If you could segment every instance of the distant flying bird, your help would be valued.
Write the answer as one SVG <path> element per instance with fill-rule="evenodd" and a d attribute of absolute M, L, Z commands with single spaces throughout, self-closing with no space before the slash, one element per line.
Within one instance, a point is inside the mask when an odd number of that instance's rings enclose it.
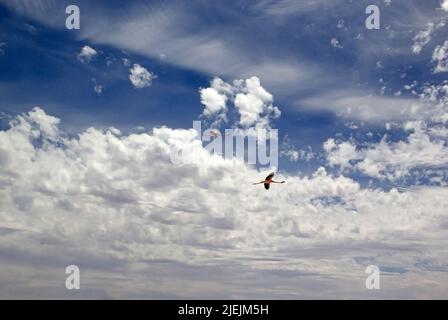
<path fill-rule="evenodd" d="M 215 129 L 214 129 L 212 130 L 211 130 L 209 134 L 211 135 L 209 136 L 216 138 L 221 135 L 219 131 Z"/>
<path fill-rule="evenodd" d="M 269 189 L 271 183 L 285 183 L 285 181 L 273 181 L 274 173 L 270 173 L 263 181 L 257 183 L 253 183 L 255 184 L 253 185 L 262 184 L 263 182 L 265 189 Z"/>

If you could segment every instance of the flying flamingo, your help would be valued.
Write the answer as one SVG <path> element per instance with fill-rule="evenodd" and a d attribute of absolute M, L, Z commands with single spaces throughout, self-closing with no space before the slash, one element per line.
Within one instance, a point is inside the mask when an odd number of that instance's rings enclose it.
<path fill-rule="evenodd" d="M 210 136 L 215 138 L 215 139 L 219 136 L 221 135 L 219 131 L 215 129 L 212 129 L 209 134 Z"/>
<path fill-rule="evenodd" d="M 273 181 L 274 173 L 270 173 L 263 181 L 257 183 L 253 183 L 255 184 L 253 185 L 262 184 L 263 182 L 265 189 L 269 189 L 271 183 L 285 183 L 285 181 Z"/>

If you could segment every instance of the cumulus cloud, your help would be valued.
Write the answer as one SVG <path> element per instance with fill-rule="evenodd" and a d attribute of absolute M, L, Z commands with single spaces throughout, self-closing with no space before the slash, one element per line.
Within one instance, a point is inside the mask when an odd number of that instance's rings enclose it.
<path fill-rule="evenodd" d="M 443 10 L 448 12 L 448 0 L 442 0 L 441 5 L 441 7 Z"/>
<path fill-rule="evenodd" d="M 407 109 L 413 112 L 404 118 L 396 117 L 400 120 L 394 123 L 395 128 L 400 128 L 406 133 L 406 138 L 394 140 L 386 133 L 379 142 L 370 142 L 366 139 L 358 139 L 338 140 L 330 137 L 323 145 L 328 165 L 335 167 L 346 173 L 360 173 L 371 178 L 396 182 L 405 180 L 425 184 L 429 182 L 439 185 L 447 185 L 448 177 L 445 172 L 448 167 L 448 147 L 446 141 L 448 135 L 446 127 L 448 120 L 448 80 L 438 84 L 425 84 L 418 89 L 420 93 L 414 92 L 420 99 L 420 107 Z M 388 108 L 397 108 L 397 104 L 391 102 Z M 392 124 L 386 123 L 386 130 L 392 130 Z M 404 108 L 399 112 L 404 117 Z M 409 89 L 416 88 L 415 82 Z M 409 122 L 405 119 L 414 119 Z M 379 107 L 381 101 L 377 101 Z"/>
<path fill-rule="evenodd" d="M 227 101 L 231 101 L 235 110 L 237 111 L 239 118 L 235 124 L 243 128 L 269 128 L 271 119 L 278 118 L 281 114 L 280 110 L 273 104 L 273 96 L 262 86 L 259 78 L 254 76 L 244 80 L 237 80 L 233 81 L 232 85 L 225 82 L 219 78 L 213 79 L 210 88 L 200 89 L 201 98 L 201 102 L 204 106 L 204 110 L 203 114 L 208 117 L 217 116 L 222 119 L 226 120 L 227 105 Z"/>
<path fill-rule="evenodd" d="M 432 62 L 436 63 L 436 67 L 434 68 L 434 72 L 437 73 L 444 72 L 448 72 L 448 41 L 446 41 L 441 45 L 437 46 L 434 50 L 432 57 Z"/>
<path fill-rule="evenodd" d="M 343 48 L 343 47 L 338 39 L 334 38 L 332 38 L 330 42 L 330 45 L 331 43 L 332 47 L 337 48 Z"/>
<path fill-rule="evenodd" d="M 201 89 L 200 94 L 201 92 L 201 103 L 205 106 L 204 115 L 209 116 L 214 114 L 220 111 L 225 110 L 227 97 L 224 95 L 219 94 L 217 90 L 213 88 L 204 88 L 206 89 Z"/>
<path fill-rule="evenodd" d="M 289 149 L 281 150 L 281 151 L 280 155 L 286 157 L 292 162 L 304 161 L 308 162 L 314 159 L 316 156 L 313 151 L 309 148 L 307 149 Z"/>
<path fill-rule="evenodd" d="M 65 295 L 65 288 L 58 289 L 60 272 L 55 272 L 62 266 L 74 263 L 82 266 L 84 283 L 98 288 L 91 296 L 128 297 L 146 293 L 139 283 L 151 283 L 151 292 L 146 292 L 147 298 L 178 293 L 180 297 L 194 297 L 206 294 L 222 298 L 223 291 L 230 296 L 250 297 L 259 290 L 259 297 L 310 297 L 316 284 L 325 284 L 315 296 L 330 296 L 336 293 L 366 294 L 363 288 L 365 264 L 373 262 L 379 266 L 400 268 L 406 271 L 397 278 L 390 274 L 394 295 L 410 296 L 409 284 L 421 289 L 434 282 L 433 295 L 446 291 L 446 284 L 436 280 L 447 264 L 445 248 L 448 196 L 445 188 L 425 188 L 405 192 L 365 189 L 352 179 L 342 176 L 332 176 L 322 167 L 309 177 L 282 174 L 287 183 L 268 191 L 251 185 L 265 175 L 235 159 L 226 159 L 208 154 L 195 137 L 194 130 L 154 128 L 151 133 L 123 134 L 116 129 L 102 130 L 91 128 L 71 137 L 59 129 L 59 120 L 36 108 L 12 121 L 9 129 L 0 132 L 0 250 L 5 260 L 0 279 L 1 286 L 27 291 L 27 285 L 8 281 L 20 274 L 30 286 L 51 288 L 39 291 L 41 296 Z M 199 164 L 175 165 L 170 162 L 170 148 L 178 143 L 191 148 L 208 160 Z M 234 279 L 236 269 L 242 281 L 226 287 L 226 280 Z M 254 273 L 265 279 L 258 283 L 249 281 Z M 18 290 L 9 290 L 0 294 L 9 297 Z M 122 279 L 119 291 L 114 284 L 117 277 Z M 215 278 L 213 290 L 205 284 Z M 333 149 L 337 144 L 328 143 L 326 148 Z M 37 266 L 39 271 L 29 268 L 23 271 L 29 265 Z M 196 290 L 190 286 L 194 278 Z M 217 271 L 221 277 L 213 278 Z"/>
<path fill-rule="evenodd" d="M 423 126 L 422 122 L 409 122 L 404 125 L 404 129 L 413 131 L 409 136 L 406 141 L 389 142 L 386 135 L 379 143 L 374 144 L 370 144 L 366 147 L 358 146 L 353 142 L 349 141 L 344 141 L 337 144 L 333 138 L 327 140 L 324 144 L 324 149 L 327 153 L 327 161 L 332 166 L 338 166 L 344 170 L 347 169 L 358 171 L 370 177 L 394 181 L 410 175 L 413 169 L 425 168 L 429 169 L 434 168 L 444 168 L 448 167 L 448 149 L 444 140 L 433 138 Z"/>
<path fill-rule="evenodd" d="M 315 154 L 310 146 L 306 149 L 299 149 L 294 147 L 290 140 L 289 136 L 285 134 L 280 150 L 280 156 L 288 158 L 290 162 L 306 161 L 310 161 L 316 157 L 316 154 Z"/>
<path fill-rule="evenodd" d="M 206 88 L 200 88 L 200 94 L 201 102 L 204 106 L 203 116 L 209 117 L 216 116 L 225 120 L 225 115 L 227 111 L 226 103 L 229 95 L 233 93 L 232 87 L 219 78 L 214 78 L 211 82 L 210 87 Z"/>
<path fill-rule="evenodd" d="M 273 96 L 262 87 L 260 81 L 257 77 L 252 77 L 245 80 L 244 83 L 240 82 L 242 92 L 237 93 L 235 97 L 234 103 L 240 115 L 240 124 L 244 127 L 249 127 L 262 122 L 262 126 L 266 127 L 268 124 L 268 118 L 261 115 L 264 113 L 268 116 L 272 114 L 274 118 L 280 116 L 280 110 L 272 105 L 273 101 Z"/>
<path fill-rule="evenodd" d="M 135 88 L 140 89 L 151 86 L 153 81 L 157 76 L 153 73 L 149 71 L 145 68 L 138 64 L 133 64 L 133 67 L 129 70 L 130 72 L 129 78 L 131 82 Z"/>
<path fill-rule="evenodd" d="M 80 53 L 78 55 L 78 60 L 84 63 L 89 63 L 98 53 L 95 49 L 87 45 L 82 48 Z"/>

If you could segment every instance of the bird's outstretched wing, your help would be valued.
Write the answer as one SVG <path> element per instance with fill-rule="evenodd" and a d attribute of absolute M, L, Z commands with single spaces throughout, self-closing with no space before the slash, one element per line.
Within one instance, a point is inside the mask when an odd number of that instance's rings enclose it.
<path fill-rule="evenodd" d="M 274 176 L 274 173 L 270 173 L 265 179 L 266 180 L 272 180 Z"/>

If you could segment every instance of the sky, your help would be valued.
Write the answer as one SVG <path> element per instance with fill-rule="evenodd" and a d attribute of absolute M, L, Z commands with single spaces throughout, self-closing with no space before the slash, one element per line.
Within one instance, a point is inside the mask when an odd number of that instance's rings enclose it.
<path fill-rule="evenodd" d="M 312 299 L 448 299 L 448 144 L 448 0 L 393 0 L 361 1 L 340 0 L 130 1 L 0 0 L 0 299 L 66 299 Z M 211 154 L 193 129 L 193 121 L 201 121 L 202 129 L 220 131 L 219 141 L 227 130 L 278 130 L 278 163 L 270 167 L 238 158 Z M 381 273 L 381 289 L 369 291 L 365 285 L 368 265 L 377 265 Z M 67 265 L 80 266 L 81 290 L 66 290 Z M 66 28 L 66 7 L 76 4 L 80 11 L 80 29 Z M 366 29 L 366 7 L 373 4 L 379 8 L 379 29 Z M 284 183 L 265 190 L 262 185 L 253 185 L 273 170 Z M 178 148 L 192 153 L 196 161 L 176 164 L 172 160 L 172 150 Z"/>

